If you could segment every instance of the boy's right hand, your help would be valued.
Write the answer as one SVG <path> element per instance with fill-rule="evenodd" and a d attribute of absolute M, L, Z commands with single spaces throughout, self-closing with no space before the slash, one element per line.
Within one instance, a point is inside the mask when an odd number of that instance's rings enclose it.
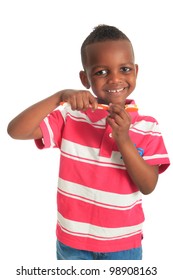
<path fill-rule="evenodd" d="M 96 98 L 92 95 L 90 91 L 84 90 L 74 90 L 69 89 L 61 91 L 61 102 L 68 102 L 73 110 L 80 110 L 84 111 L 88 109 L 89 107 L 93 109 L 93 110 L 97 109 L 98 104 Z"/>

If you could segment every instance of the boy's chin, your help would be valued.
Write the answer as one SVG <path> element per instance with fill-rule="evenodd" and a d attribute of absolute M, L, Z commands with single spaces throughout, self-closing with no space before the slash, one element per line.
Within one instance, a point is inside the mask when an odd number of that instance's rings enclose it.
<path fill-rule="evenodd" d="M 108 104 L 106 105 L 112 104 L 117 105 L 124 106 L 124 105 L 126 101 L 126 100 L 118 98 L 110 98 L 109 100 L 107 99 L 102 100 L 104 99 L 97 99 L 97 102 L 100 104 Z"/>
<path fill-rule="evenodd" d="M 104 104 L 109 105 L 110 103 L 110 102 L 104 99 L 97 98 L 98 105 L 99 104 Z"/>

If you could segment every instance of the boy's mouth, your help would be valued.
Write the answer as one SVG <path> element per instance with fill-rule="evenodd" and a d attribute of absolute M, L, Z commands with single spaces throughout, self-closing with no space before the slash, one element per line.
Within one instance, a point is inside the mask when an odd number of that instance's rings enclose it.
<path fill-rule="evenodd" d="M 125 88 L 115 89 L 110 89 L 106 91 L 109 93 L 118 93 L 124 90 L 126 88 L 124 87 Z"/>

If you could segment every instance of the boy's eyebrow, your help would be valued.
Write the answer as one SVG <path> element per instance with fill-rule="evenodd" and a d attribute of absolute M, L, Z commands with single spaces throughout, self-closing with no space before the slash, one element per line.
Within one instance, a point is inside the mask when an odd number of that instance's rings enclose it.
<path fill-rule="evenodd" d="M 134 65 L 135 63 L 130 61 L 128 62 L 123 63 L 119 66 L 128 65 L 126 64 L 130 65 Z"/>
<path fill-rule="evenodd" d="M 109 66 L 107 65 L 94 65 L 92 68 L 93 71 L 97 69 L 98 68 L 109 68 Z M 128 66 L 126 65 L 133 66 L 136 64 L 133 62 L 126 62 L 121 64 L 120 63 L 119 67 Z"/>
<path fill-rule="evenodd" d="M 104 65 L 96 65 L 92 67 L 92 70 L 94 70 L 98 68 L 108 68 L 108 66 Z"/>

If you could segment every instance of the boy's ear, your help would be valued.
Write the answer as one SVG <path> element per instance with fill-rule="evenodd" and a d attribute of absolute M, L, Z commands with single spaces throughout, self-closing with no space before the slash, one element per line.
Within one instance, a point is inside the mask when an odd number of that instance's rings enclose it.
<path fill-rule="evenodd" d="M 90 87 L 90 85 L 85 71 L 80 71 L 79 75 L 80 77 L 80 79 L 84 87 L 86 87 L 88 90 Z"/>
<path fill-rule="evenodd" d="M 136 76 L 136 78 L 138 74 L 138 70 L 139 68 L 137 64 L 135 64 Z"/>

